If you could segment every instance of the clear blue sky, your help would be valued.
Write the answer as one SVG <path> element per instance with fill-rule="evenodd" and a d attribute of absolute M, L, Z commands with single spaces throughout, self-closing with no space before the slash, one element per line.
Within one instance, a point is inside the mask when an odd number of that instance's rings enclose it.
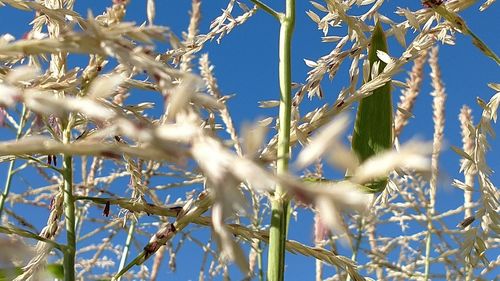
<path fill-rule="evenodd" d="M 277 66 L 277 51 L 279 24 L 261 10 L 245 24 L 235 29 L 218 44 L 214 41 L 207 44 L 202 53 L 208 52 L 223 94 L 237 94 L 229 103 L 229 107 L 239 129 L 243 122 L 251 122 L 258 118 L 277 115 L 275 109 L 259 109 L 257 101 L 278 98 Z M 473 46 L 469 37 L 457 33 L 455 46 L 440 46 L 440 64 L 447 93 L 445 138 L 448 145 L 461 146 L 458 116 L 461 106 L 466 104 L 472 107 L 475 121 L 479 121 L 481 110 L 476 104 L 476 96 L 488 101 L 493 92 L 486 84 L 490 82 L 499 83 L 500 69 L 494 62 L 483 55 Z M 297 1 L 297 14 L 296 31 L 293 43 L 293 81 L 303 82 L 309 69 L 303 62 L 304 58 L 314 60 L 331 51 L 334 43 L 321 43 L 322 33 L 304 12 L 308 10 L 315 10 L 308 1 Z M 478 12 L 480 2 L 461 14 L 470 26 L 496 53 L 500 53 L 500 23 L 498 19 L 500 7 L 497 3 L 484 12 Z M 416 136 L 428 140 L 432 139 L 432 105 L 430 80 L 426 74 L 414 113 L 415 117 L 404 130 L 402 141 Z M 439 186 L 437 208 L 441 211 L 457 205 L 463 197 L 461 191 L 450 186 L 452 177 L 462 178 L 458 175 L 458 156 L 448 148 L 441 157 L 442 179 Z M 156 24 L 168 26 L 180 36 L 189 23 L 188 13 L 192 1 L 159 0 L 156 4 Z M 186 245 L 179 254 L 177 272 L 162 274 L 160 280 L 180 280 L 197 279 L 202 254 L 199 248 Z M 32 19 L 32 14 L 0 6 L 0 34 L 12 33 L 17 39 L 31 28 L 27 25 Z M 346 83 L 347 73 L 350 63 L 345 63 L 333 81 L 323 81 L 325 96 L 323 101 L 304 101 L 302 108 L 303 113 L 325 102 L 332 103 Z M 312 280 L 314 275 L 314 259 L 287 254 L 287 280 Z M 312 217 L 310 212 L 301 212 L 299 216 L 301 224 L 291 223 L 290 238 L 312 245 Z M 218 16 L 228 1 L 203 1 L 200 33 L 206 33 L 211 20 Z M 396 22 L 404 19 L 391 12 L 398 6 L 415 10 L 421 7 L 419 0 L 403 1 L 392 0 L 385 3 L 381 11 Z M 100 14 L 111 1 L 96 0 L 76 1 L 75 9 L 85 16 L 90 8 L 95 15 Z M 140 23 L 146 20 L 145 1 L 133 0 L 129 6 L 126 20 Z M 500 144 L 498 140 L 490 139 L 493 151 L 487 161 L 494 171 L 500 168 L 500 157 L 491 157 L 499 154 Z M 33 213 L 34 224 L 41 228 L 45 221 L 49 211 L 37 209 L 38 213 Z M 391 38 L 389 49 L 391 56 L 399 56 L 403 48 Z M 284 1 L 265 1 L 278 10 L 282 10 Z M 197 230 L 197 238 L 208 238 L 209 232 Z M 3 163 L 0 167 L 0 179 L 4 179 L 7 166 Z M 332 28 L 329 35 L 343 35 L 345 31 Z M 143 100 L 158 101 L 158 97 L 148 93 Z M 399 92 L 397 88 L 393 93 L 394 101 L 398 102 Z M 498 175 L 492 174 L 493 181 L 498 183 Z M 397 78 L 404 81 L 404 73 Z M 334 273 L 330 268 L 325 273 Z M 494 129 L 499 129 L 499 125 L 494 125 Z M 27 186 L 19 182 L 21 187 Z M 99 210 L 94 210 L 98 216 Z M 249 1 L 242 1 L 249 5 Z"/>

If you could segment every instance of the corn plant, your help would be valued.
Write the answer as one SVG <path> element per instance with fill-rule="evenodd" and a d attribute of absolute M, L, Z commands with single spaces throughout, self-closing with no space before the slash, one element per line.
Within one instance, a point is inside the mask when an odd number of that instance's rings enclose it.
<path fill-rule="evenodd" d="M 365 280 L 492 280 L 498 273 L 499 195 L 487 157 L 499 103 L 500 84 L 489 83 L 489 98 L 477 98 L 479 122 L 474 123 L 472 103 L 456 110 L 463 143 L 449 143 L 463 178 L 451 181 L 461 199 L 442 207 L 447 198 L 441 165 L 447 146 L 446 112 L 452 112 L 445 86 L 457 81 L 442 75 L 439 46 L 472 43 L 466 56 L 483 56 L 497 68 L 499 63 L 493 43 L 482 39 L 461 14 L 477 1 L 415 1 L 418 5 L 396 8 L 397 21 L 388 1 L 312 1 L 307 11 L 302 2 L 290 0 L 274 3 L 258 0 L 190 1 L 189 21 L 183 32 L 167 26 L 170 11 L 183 4 L 157 1 L 112 0 L 102 11 L 85 1 L 67 0 L 0 0 L 0 13 L 20 13 L 31 17 L 28 31 L 18 36 L 2 18 L 0 45 L 0 163 L 3 191 L 0 197 L 0 280 L 157 280 L 170 279 L 305 280 Z M 246 126 L 239 123 L 238 108 L 230 106 L 238 98 L 224 90 L 226 72 L 215 69 L 216 50 L 230 43 L 230 37 L 245 32 L 243 26 L 253 26 L 259 14 L 270 19 L 277 29 L 267 28 L 258 35 L 274 37 L 278 93 L 273 94 L 272 85 L 261 97 L 260 108 L 277 108 L 277 114 L 251 123 L 259 116 L 246 116 Z M 309 72 L 299 81 L 294 39 L 304 30 L 302 16 L 307 15 L 311 34 L 319 28 L 330 51 L 316 59 L 304 59 Z M 432 125 L 416 131 L 432 131 L 432 141 L 414 138 L 410 129 L 426 118 L 415 109 L 428 65 L 431 88 Z M 315 271 L 296 274 L 298 265 L 289 257 L 297 254 L 305 263 L 315 261 Z M 314 235 L 296 241 L 287 237 L 298 230 Z M 493 1 L 485 1 L 479 9 L 485 13 L 494 9 Z M 257 76 L 249 67 L 240 79 L 252 79 Z M 223 3 L 222 13 L 214 18 L 202 18 L 219 11 Z M 131 22 L 130 17 L 140 17 L 139 23 Z M 189 271 L 189 277 L 174 272 Z M 238 57 L 224 61 L 238 63 Z"/>

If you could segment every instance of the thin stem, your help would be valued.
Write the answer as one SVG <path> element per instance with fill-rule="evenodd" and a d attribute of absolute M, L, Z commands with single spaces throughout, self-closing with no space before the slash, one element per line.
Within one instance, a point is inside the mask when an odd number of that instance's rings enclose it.
<path fill-rule="evenodd" d="M 429 280 L 430 268 L 430 250 L 432 243 L 432 236 L 431 229 L 432 225 L 430 225 L 429 228 L 429 230 L 426 236 L 426 244 L 425 257 L 424 269 L 424 279 L 425 281 Z"/>
<path fill-rule="evenodd" d="M 428 230 L 426 244 L 424 269 L 424 279 L 425 281 L 429 280 L 432 240 L 432 233 L 435 232 L 432 224 L 435 213 L 435 208 L 437 184 L 439 172 L 439 158 L 443 141 L 445 121 L 445 104 L 446 96 L 443 84 L 441 80 L 441 73 L 438 62 L 438 47 L 433 47 L 430 54 L 429 63 L 431 70 L 430 75 L 432 79 L 433 93 L 433 115 L 434 127 L 433 146 L 431 160 L 431 176 L 429 184 L 429 203 L 427 206 L 427 226 Z"/>
<path fill-rule="evenodd" d="M 364 222 L 361 216 L 358 219 L 358 227 L 357 231 L 358 231 L 353 251 L 351 258 L 352 261 L 356 262 L 357 258 L 357 257 L 361 243 L 362 237 L 362 233 Z M 348 275 L 346 281 L 350 281 L 351 279 L 351 275 Z"/>
<path fill-rule="evenodd" d="M 252 0 L 250 1 L 256 5 L 256 6 L 269 14 L 275 18 L 279 21 L 281 21 L 281 19 L 282 15 L 270 7 L 259 0 Z"/>
<path fill-rule="evenodd" d="M 260 281 L 264 281 L 265 279 L 264 280 L 263 263 L 262 265 L 263 251 L 262 246 L 260 240 L 258 243 L 257 264 L 258 264 L 258 280 Z"/>
<path fill-rule="evenodd" d="M 0 219 L 1 219 L 4 206 L 7 197 L 10 191 L 10 189 L 12 178 L 14 171 L 15 159 L 10 161 L 7 173 L 7 177 L 5 182 L 4 189 L 3 193 L 1 194 L 0 205 Z M 26 107 L 24 104 L 22 108 L 21 118 L 17 129 L 16 136 L 16 140 L 18 140 L 21 136 L 24 125 L 26 112 Z"/>
<path fill-rule="evenodd" d="M 133 236 L 135 230 L 136 222 L 133 218 L 132 221 L 129 227 L 125 245 L 123 251 L 120 262 L 118 271 L 120 272 L 124 269 L 128 255 L 130 251 L 131 244 Z M 117 277 L 117 281 L 121 281 L 121 276 Z"/>
<path fill-rule="evenodd" d="M 281 22 L 279 45 L 279 69 L 280 91 L 279 124 L 278 140 L 277 159 L 277 176 L 286 174 L 288 170 L 288 166 L 290 147 L 291 100 L 291 44 L 295 21 L 295 0 L 287 0 L 285 17 L 281 17 Z M 277 185 L 272 202 L 272 213 L 269 243 L 268 262 L 268 280 L 273 281 L 279 281 L 284 280 L 285 254 L 285 243 L 287 234 L 288 214 L 289 202 L 286 196 L 286 192 L 282 186 Z"/>
<path fill-rule="evenodd" d="M 135 265 L 143 263 L 141 261 L 143 260 L 146 254 L 145 250 L 144 252 L 143 250 L 134 260 L 129 263 L 112 278 L 113 281 L 116 280 L 117 280 L 131 268 Z"/>
<path fill-rule="evenodd" d="M 67 249 L 64 256 L 64 271 L 65 281 L 71 281 L 75 280 L 75 260 L 76 246 L 75 223 L 75 199 L 73 195 L 73 180 L 72 159 L 72 155 L 64 155 L 63 169 L 64 187 L 64 209 L 67 237 Z M 67 144 L 70 142 L 71 134 L 71 122 L 68 123 L 63 133 L 63 143 Z"/>

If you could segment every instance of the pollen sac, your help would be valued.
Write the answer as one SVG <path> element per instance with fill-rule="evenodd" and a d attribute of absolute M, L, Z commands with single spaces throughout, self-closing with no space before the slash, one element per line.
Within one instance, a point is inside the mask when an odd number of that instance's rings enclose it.
<path fill-rule="evenodd" d="M 106 201 L 106 203 L 103 211 L 103 215 L 107 217 L 109 216 L 110 210 L 110 201 Z"/>
<path fill-rule="evenodd" d="M 456 227 L 459 227 L 463 229 L 464 229 L 475 221 L 475 217 L 473 216 L 471 216 L 466 218 Z"/>
<path fill-rule="evenodd" d="M 445 1 L 441 0 L 424 0 L 422 3 L 425 7 L 430 8 L 434 7 L 439 6 Z"/>

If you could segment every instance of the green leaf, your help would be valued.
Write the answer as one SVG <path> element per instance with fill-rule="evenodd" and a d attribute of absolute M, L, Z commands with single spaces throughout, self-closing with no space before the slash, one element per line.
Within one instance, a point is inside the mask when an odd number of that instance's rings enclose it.
<path fill-rule="evenodd" d="M 48 265 L 47 266 L 47 271 L 54 277 L 58 279 L 63 279 L 64 277 L 64 269 L 62 264 L 50 264 Z"/>
<path fill-rule="evenodd" d="M 0 268 L 0 281 L 7 281 L 12 280 L 18 276 L 23 273 L 23 271 L 21 267 L 11 267 L 9 268 Z M 53 277 L 59 279 L 64 279 L 64 275 L 63 266 L 62 264 L 48 264 L 46 268 L 47 272 Z"/>
<path fill-rule="evenodd" d="M 21 267 L 11 267 L 9 268 L 0 268 L 0 281 L 5 281 L 12 280 L 23 272 Z"/>
<path fill-rule="evenodd" d="M 375 89 L 372 95 L 362 99 L 359 104 L 355 122 L 352 140 L 352 146 L 353 150 L 357 155 L 361 163 L 373 156 L 386 150 L 391 149 L 393 145 L 392 126 L 393 118 L 392 114 L 393 109 L 391 91 L 391 84 L 388 82 L 379 88 Z M 372 36 L 368 57 L 371 68 L 377 60 L 379 64 L 378 74 L 382 72 L 386 64 L 377 57 L 377 50 L 388 54 L 386 38 L 385 34 L 379 22 L 375 26 Z M 369 192 L 375 193 L 383 191 L 387 183 L 387 176 L 373 181 L 365 185 Z"/>

